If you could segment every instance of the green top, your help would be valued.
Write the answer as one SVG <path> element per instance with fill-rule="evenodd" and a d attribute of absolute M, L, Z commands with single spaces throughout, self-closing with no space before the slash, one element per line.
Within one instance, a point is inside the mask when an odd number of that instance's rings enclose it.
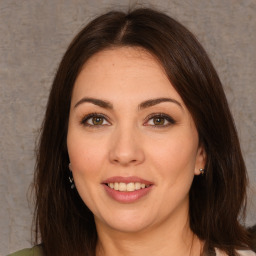
<path fill-rule="evenodd" d="M 39 244 L 38 246 L 34 246 L 33 248 L 29 249 L 24 249 L 20 251 L 7 255 L 8 256 L 43 256 L 42 248 Z M 246 251 L 236 251 L 238 252 L 240 256 L 256 256 L 256 254 L 252 251 L 248 250 Z M 220 252 L 217 248 L 216 250 L 216 255 L 219 256 L 224 254 L 220 254 Z"/>
<path fill-rule="evenodd" d="M 24 249 L 20 251 L 7 255 L 9 256 L 43 256 L 43 254 L 41 246 L 35 246 L 32 248 L 28 249 Z"/>

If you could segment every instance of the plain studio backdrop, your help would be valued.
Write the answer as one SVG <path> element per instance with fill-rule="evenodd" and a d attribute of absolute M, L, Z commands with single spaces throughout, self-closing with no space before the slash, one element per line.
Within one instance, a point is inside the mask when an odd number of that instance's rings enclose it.
<path fill-rule="evenodd" d="M 127 10 L 129 6 L 155 7 L 161 11 L 165 11 L 189 28 L 197 37 L 207 51 L 221 78 L 237 127 L 249 175 L 251 185 L 249 193 L 247 225 L 256 224 L 256 174 L 255 170 L 256 160 L 256 0 L 159 0 L 143 1 L 115 0 L 0 0 L 0 107 L 1 111 L 0 120 L 0 246 L 0 256 L 31 245 L 31 226 L 33 207 L 33 203 L 28 203 L 27 196 L 29 196 L 28 188 L 32 180 L 35 159 L 34 152 L 35 142 L 43 116 L 52 80 L 61 58 L 71 40 L 87 22 L 103 12 L 113 9 L 120 10 Z"/>

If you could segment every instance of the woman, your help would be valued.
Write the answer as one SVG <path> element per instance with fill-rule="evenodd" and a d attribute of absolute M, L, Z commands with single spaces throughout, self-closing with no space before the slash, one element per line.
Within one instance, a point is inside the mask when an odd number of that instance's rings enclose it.
<path fill-rule="evenodd" d="M 39 145 L 35 177 L 36 203 L 35 217 L 37 242 L 42 241 L 41 245 L 14 255 L 98 255 L 169 255 L 256 255 L 250 250 L 251 242 L 250 234 L 237 222 L 243 214 L 246 201 L 247 176 L 235 127 L 220 80 L 205 51 L 192 34 L 179 23 L 162 13 L 148 9 L 137 9 L 127 14 L 120 12 L 110 12 L 95 19 L 76 36 L 64 56 L 54 80 L 48 103 Z"/>

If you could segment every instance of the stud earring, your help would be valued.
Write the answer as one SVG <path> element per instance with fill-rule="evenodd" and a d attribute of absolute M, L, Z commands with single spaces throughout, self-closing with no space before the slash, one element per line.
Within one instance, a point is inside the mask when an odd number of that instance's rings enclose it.
<path fill-rule="evenodd" d="M 205 169 L 201 169 L 200 167 L 199 171 L 201 176 L 202 174 L 202 177 L 205 173 Z"/>
<path fill-rule="evenodd" d="M 74 189 L 75 187 L 73 176 L 71 168 L 71 164 L 69 162 L 69 169 L 70 171 L 68 179 L 69 179 L 71 189 Z"/>

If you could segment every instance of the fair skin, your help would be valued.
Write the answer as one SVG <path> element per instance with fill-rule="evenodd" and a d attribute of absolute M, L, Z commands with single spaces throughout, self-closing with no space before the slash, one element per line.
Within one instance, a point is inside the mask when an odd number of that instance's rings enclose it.
<path fill-rule="evenodd" d="M 101 51 L 90 58 L 85 64 L 76 80 L 72 95 L 67 141 L 70 164 L 77 190 L 84 202 L 94 214 L 98 235 L 97 255 L 114 256 L 159 255 L 163 256 L 182 255 L 199 255 L 202 244 L 189 228 L 189 191 L 194 175 L 199 175 L 199 169 L 205 167 L 205 151 L 199 144 L 198 134 L 192 118 L 181 98 L 171 84 L 160 65 L 152 55 L 140 48 L 123 47 Z M 121 191 L 121 182 L 132 186 L 131 191 Z M 117 183 L 119 187 L 112 188 L 110 183 Z M 142 186 L 136 190 L 136 183 Z"/>

